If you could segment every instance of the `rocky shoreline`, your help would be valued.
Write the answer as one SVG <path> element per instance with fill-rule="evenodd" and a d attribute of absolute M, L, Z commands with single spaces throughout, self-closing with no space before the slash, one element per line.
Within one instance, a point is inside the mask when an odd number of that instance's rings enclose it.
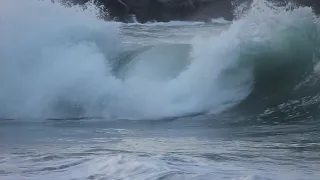
<path fill-rule="evenodd" d="M 223 18 L 227 20 L 231 20 L 234 18 L 233 13 L 234 4 L 238 4 L 244 1 L 252 1 L 250 0 L 95 0 L 95 3 L 102 5 L 107 9 L 104 9 L 108 12 L 108 16 L 103 18 L 119 21 L 126 22 L 131 22 L 134 15 L 137 21 L 143 23 L 150 21 L 165 22 L 174 20 L 187 21 L 206 21 L 210 20 L 214 18 Z M 308 6 L 312 6 L 316 12 L 320 12 L 320 0 L 273 0 L 273 1 L 286 3 L 284 2 L 292 1 L 298 4 Z M 66 1 L 75 3 L 79 4 L 83 4 L 90 0 L 64 0 Z"/>

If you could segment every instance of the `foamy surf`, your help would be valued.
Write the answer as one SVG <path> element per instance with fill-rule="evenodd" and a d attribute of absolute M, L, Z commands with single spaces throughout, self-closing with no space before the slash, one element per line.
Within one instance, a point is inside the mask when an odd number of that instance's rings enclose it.
<path fill-rule="evenodd" d="M 318 180 L 320 175 L 318 170 L 319 158 L 319 79 L 319 22 L 311 8 L 303 7 L 287 8 L 256 0 L 247 11 L 241 12 L 236 20 L 227 23 L 220 19 L 207 24 L 196 22 L 177 22 L 146 24 L 124 24 L 116 22 L 107 22 L 97 18 L 100 10 L 91 3 L 87 4 L 87 10 L 79 6 L 65 7 L 49 1 L 25 0 L 1 0 L 0 5 L 0 99 L 0 179 L 42 179 L 80 180 L 85 179 L 99 180 L 112 179 L 181 179 L 256 180 L 299 179 Z"/>
<path fill-rule="evenodd" d="M 1 35 L 2 67 L 3 88 L 1 92 L 2 101 L 1 116 L 15 118 L 23 117 L 40 118 L 84 116 L 123 118 L 148 118 L 171 116 L 176 116 L 195 111 L 203 111 L 194 100 L 183 100 L 186 95 L 180 98 L 180 94 L 189 94 L 192 99 L 197 99 L 197 92 L 184 92 L 190 85 L 186 82 L 179 87 L 179 79 L 173 79 L 167 82 L 160 83 L 140 78 L 124 82 L 111 75 L 112 59 L 123 50 L 118 39 L 118 29 L 119 24 L 96 19 L 95 15 L 98 13 L 92 4 L 88 4 L 89 9 L 84 11 L 79 7 L 64 8 L 58 4 L 47 2 L 28 1 L 18 6 L 14 1 L 5 1 L 5 10 L 1 13 L 2 21 L 7 26 L 2 26 L 3 30 Z M 172 102 L 176 99 L 180 99 L 178 103 Z M 28 19 L 23 18 L 28 13 Z M 150 68 L 147 64 L 145 69 Z M 23 28 L 23 33 L 19 32 Z"/>
<path fill-rule="evenodd" d="M 0 95 L 2 99 L 1 117 L 17 118 L 21 117 L 36 118 L 78 117 L 97 117 L 117 119 L 130 119 L 159 118 L 205 112 L 218 113 L 232 107 L 246 98 L 249 94 L 260 93 L 265 90 L 258 90 L 262 86 L 266 89 L 270 86 L 276 89 L 281 87 L 268 85 L 267 81 L 274 81 L 263 76 L 276 68 L 285 68 L 295 72 L 287 78 L 294 79 L 308 71 L 308 67 L 316 61 L 318 44 L 318 25 L 317 20 L 310 8 L 298 8 L 288 11 L 283 8 L 272 8 L 264 2 L 255 0 L 250 11 L 243 13 L 243 18 L 233 22 L 229 28 L 220 33 L 204 38 L 198 37 L 195 30 L 193 40 L 189 42 L 189 48 L 178 53 L 170 53 L 171 48 L 175 52 L 182 46 L 174 43 L 167 50 L 155 41 L 155 46 L 125 59 L 118 58 L 126 51 L 122 41 L 126 39 L 126 35 L 121 34 L 121 24 L 103 21 L 96 18 L 99 11 L 92 3 L 87 5 L 88 9 L 84 10 L 77 6 L 68 8 L 48 2 L 27 1 L 20 5 L 12 1 L 4 1 L 4 9 L 1 13 L 2 21 L 6 26 L 2 26 L 1 43 L 2 59 L 1 74 L 3 87 Z M 121 64 L 125 69 L 125 80 L 113 74 L 114 64 Z M 295 63 L 298 67 L 288 67 Z M 283 77 L 279 69 L 278 76 Z M 167 79 L 160 82 L 156 79 Z M 28 18 L 23 17 L 28 13 Z"/>

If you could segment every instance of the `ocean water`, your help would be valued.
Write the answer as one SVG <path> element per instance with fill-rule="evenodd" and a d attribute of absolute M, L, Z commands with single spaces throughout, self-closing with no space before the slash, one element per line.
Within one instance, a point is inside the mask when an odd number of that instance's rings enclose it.
<path fill-rule="evenodd" d="M 320 21 L 310 7 L 298 7 L 291 5 L 277 7 L 265 1 L 256 0 L 250 5 L 237 7 L 237 19 L 231 22 L 217 19 L 209 23 L 196 22 L 140 23 L 125 24 L 117 22 L 109 22 L 99 19 L 99 8 L 89 2 L 85 8 L 80 6 L 65 7 L 58 3 L 34 0 L 0 0 L 0 180 L 135 180 L 153 179 L 164 180 L 189 179 L 210 180 L 318 180 L 320 176 L 320 122 L 319 118 L 320 96 L 319 92 L 320 84 L 319 75 Z"/>

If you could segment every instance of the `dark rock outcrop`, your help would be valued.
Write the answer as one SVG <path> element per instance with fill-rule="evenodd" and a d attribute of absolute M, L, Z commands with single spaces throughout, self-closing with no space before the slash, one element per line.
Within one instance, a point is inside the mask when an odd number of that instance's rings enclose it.
<path fill-rule="evenodd" d="M 238 4 L 245 1 L 253 1 L 251 0 L 95 0 L 95 4 L 96 3 L 104 6 L 109 15 L 103 18 L 110 19 L 114 19 L 118 21 L 127 22 L 133 21 L 132 20 L 131 16 L 135 16 L 138 21 L 143 23 L 149 21 L 153 21 L 164 22 L 172 20 L 179 20 L 186 21 L 184 20 L 197 21 L 206 21 L 213 18 L 217 18 L 222 17 L 227 20 L 233 20 L 233 8 L 232 4 Z M 320 0 L 270 0 L 273 1 L 285 3 L 289 1 L 292 1 L 300 5 L 312 6 L 316 12 L 320 12 Z M 62 0 L 65 1 L 80 4 L 87 2 L 89 0 Z"/>
<path fill-rule="evenodd" d="M 131 17 L 134 15 L 138 21 L 143 23 L 149 21 L 158 21 L 164 22 L 172 20 L 179 20 L 202 21 L 206 21 L 213 18 L 217 18 L 222 17 L 230 21 L 233 18 L 231 0 L 95 0 L 95 4 L 104 5 L 104 6 L 109 15 L 109 19 L 114 19 L 119 21 L 128 22 L 133 19 Z M 62 0 L 71 3 L 80 4 L 84 4 L 90 0 Z"/>
<path fill-rule="evenodd" d="M 314 7 L 313 8 L 316 13 L 320 13 L 320 0 L 294 0 L 295 2 L 301 5 L 308 6 Z"/>
<path fill-rule="evenodd" d="M 112 18 L 113 16 L 120 20 L 128 20 L 131 15 L 134 15 L 139 22 L 156 21 L 185 20 L 197 20 L 204 21 L 213 18 L 223 17 L 228 20 L 232 20 L 232 14 L 231 12 L 232 8 L 230 0 L 99 0 L 100 3 L 104 4 Z"/>

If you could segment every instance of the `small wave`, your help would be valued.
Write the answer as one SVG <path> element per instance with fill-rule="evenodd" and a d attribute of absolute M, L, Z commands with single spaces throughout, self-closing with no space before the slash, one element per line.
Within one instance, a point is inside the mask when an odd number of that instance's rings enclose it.
<path fill-rule="evenodd" d="M 173 21 L 163 22 L 151 21 L 144 23 L 140 23 L 137 21 L 135 16 L 133 15 L 130 19 L 130 23 L 126 23 L 127 26 L 133 25 L 132 26 L 138 25 L 145 26 L 165 26 L 169 27 L 174 26 L 188 26 L 203 25 L 207 24 L 224 25 L 228 25 L 232 23 L 232 21 L 229 21 L 223 18 L 224 17 L 219 18 L 211 19 L 207 21 Z"/>
<path fill-rule="evenodd" d="M 208 22 L 210 23 L 217 24 L 226 24 L 227 25 L 232 23 L 232 21 L 229 21 L 223 18 L 215 18 L 217 19 L 212 19 Z"/>
<path fill-rule="evenodd" d="M 144 26 L 169 26 L 167 27 L 174 26 L 172 27 L 177 26 L 190 26 L 199 25 L 203 25 L 206 23 L 204 22 L 188 21 L 171 21 L 167 22 L 152 22 L 142 23 L 144 24 L 136 22 L 130 23 L 125 24 L 128 26 L 132 25 L 131 26 L 139 25 Z"/>

